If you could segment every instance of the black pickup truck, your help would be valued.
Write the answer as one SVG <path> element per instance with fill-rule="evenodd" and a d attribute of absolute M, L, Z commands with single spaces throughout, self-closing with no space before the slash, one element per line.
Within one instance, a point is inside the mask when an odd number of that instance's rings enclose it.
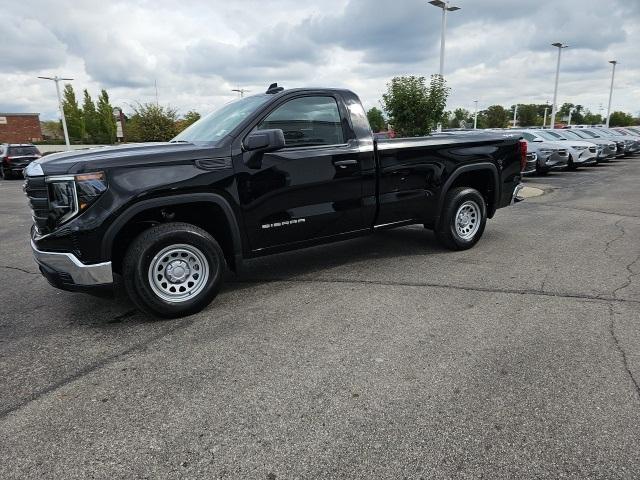
<path fill-rule="evenodd" d="M 196 122 L 170 142 L 126 145 L 55 154 L 31 163 L 25 171 L 25 187 L 34 220 L 31 235 L 32 250 L 42 273 L 55 288 L 100 293 L 112 288 L 115 274 L 121 275 L 126 291 L 139 309 L 160 317 L 176 317 L 195 313 L 209 304 L 218 293 L 226 267 L 237 271 L 244 259 L 372 233 L 377 230 L 419 223 L 434 231 L 444 247 L 456 250 L 471 248 L 481 237 L 487 219 L 493 217 L 497 209 L 512 204 L 520 187 L 521 171 L 526 159 L 526 145 L 516 137 L 478 133 L 375 141 L 360 100 L 353 92 L 341 89 L 284 89 L 274 84 L 263 94 L 238 99 Z"/>

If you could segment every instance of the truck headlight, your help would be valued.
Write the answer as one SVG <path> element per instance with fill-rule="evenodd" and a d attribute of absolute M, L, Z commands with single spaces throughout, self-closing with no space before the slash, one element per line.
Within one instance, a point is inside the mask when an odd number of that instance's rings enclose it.
<path fill-rule="evenodd" d="M 95 172 L 93 173 L 83 174 L 72 176 L 67 175 L 63 176 L 51 176 L 46 179 L 48 185 L 49 201 L 49 209 L 50 211 L 48 221 L 50 228 L 54 228 L 66 222 L 86 210 L 107 188 L 106 178 L 103 172 Z"/>

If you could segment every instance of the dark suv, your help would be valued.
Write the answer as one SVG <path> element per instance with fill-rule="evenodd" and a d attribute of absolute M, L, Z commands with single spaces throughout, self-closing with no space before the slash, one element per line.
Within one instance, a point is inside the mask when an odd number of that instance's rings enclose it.
<path fill-rule="evenodd" d="M 24 169 L 28 164 L 42 156 L 37 147 L 31 144 L 0 144 L 0 159 L 1 163 L 0 174 L 0 179 L 7 179 L 21 176 Z"/>

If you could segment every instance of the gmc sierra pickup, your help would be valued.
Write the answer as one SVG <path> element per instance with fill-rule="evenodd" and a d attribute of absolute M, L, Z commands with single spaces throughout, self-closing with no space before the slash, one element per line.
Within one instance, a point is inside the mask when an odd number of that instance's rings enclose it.
<path fill-rule="evenodd" d="M 263 94 L 241 98 L 204 117 L 169 142 L 125 145 L 56 154 L 35 161 L 25 169 L 25 190 L 34 217 L 30 243 L 41 272 L 53 286 L 70 291 L 102 292 L 113 287 L 115 273 L 121 276 L 128 295 L 139 309 L 160 317 L 177 317 L 197 312 L 209 304 L 217 294 L 226 268 L 238 269 L 244 259 L 372 233 L 377 230 L 419 223 L 435 231 L 438 241 L 448 249 L 460 250 L 472 247 L 482 236 L 486 221 L 516 198 L 526 157 L 526 145 L 517 137 L 479 133 L 375 141 L 359 98 L 351 91 L 339 89 L 284 89 L 274 84 Z"/>

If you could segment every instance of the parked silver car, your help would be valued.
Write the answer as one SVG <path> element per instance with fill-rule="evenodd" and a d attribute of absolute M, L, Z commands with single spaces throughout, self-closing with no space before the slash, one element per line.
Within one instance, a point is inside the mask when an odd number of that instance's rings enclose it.
<path fill-rule="evenodd" d="M 541 174 L 545 174 L 552 170 L 568 167 L 569 153 L 567 146 L 558 141 L 550 141 L 545 139 L 538 134 L 539 131 L 534 129 L 528 129 L 526 130 L 510 130 L 509 132 L 513 134 L 519 134 L 527 143 L 528 151 L 536 154 L 537 158 L 536 173 Z"/>
<path fill-rule="evenodd" d="M 610 159 L 615 158 L 617 151 L 617 146 L 615 142 L 603 139 L 591 137 L 578 129 L 557 129 L 552 131 L 553 133 L 562 136 L 570 141 L 584 141 L 596 146 L 596 163 L 604 162 L 608 162 Z"/>
<path fill-rule="evenodd" d="M 616 157 L 625 157 L 625 142 L 618 137 L 605 132 L 600 129 L 592 129 L 584 128 L 579 131 L 583 133 L 594 139 L 597 139 L 611 141 L 616 143 Z"/>
<path fill-rule="evenodd" d="M 568 168 L 571 170 L 575 170 L 580 166 L 597 165 L 597 147 L 594 143 L 583 140 L 570 140 L 561 134 L 561 130 L 537 130 L 539 136 L 546 140 L 564 142 L 569 151 Z"/>
<path fill-rule="evenodd" d="M 625 155 L 634 155 L 640 152 L 640 135 L 637 135 L 617 129 L 599 129 L 602 131 L 611 133 L 615 137 L 621 138 L 625 143 Z"/>

